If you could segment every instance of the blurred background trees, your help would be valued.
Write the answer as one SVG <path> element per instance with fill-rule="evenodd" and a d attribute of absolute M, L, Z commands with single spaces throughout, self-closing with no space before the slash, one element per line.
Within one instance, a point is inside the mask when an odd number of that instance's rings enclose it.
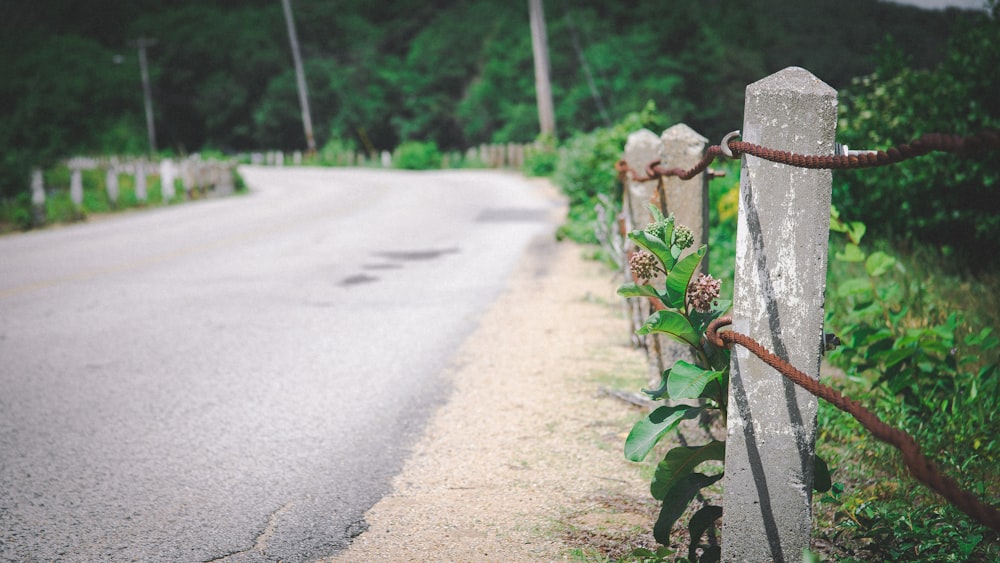
<path fill-rule="evenodd" d="M 744 85 L 790 65 L 803 66 L 843 92 L 842 134 L 851 146 L 876 148 L 935 129 L 951 132 L 997 122 L 997 4 L 989 12 L 929 11 L 871 0 L 749 0 L 739 3 L 705 0 L 547 1 L 546 5 L 553 87 L 559 143 L 620 121 L 653 103 L 663 123 L 685 122 L 717 143 L 724 133 L 741 127 Z M 14 197 L 27 190 L 29 167 L 78 154 L 143 153 L 147 146 L 137 55 L 128 40 L 143 36 L 159 40 L 149 51 L 158 144 L 167 153 L 305 148 L 294 76 L 280 3 L 272 0 L 202 0 L 198 2 L 147 0 L 54 1 L 41 4 L 0 0 L 0 104 L 0 197 Z M 443 150 L 460 150 L 485 142 L 530 142 L 538 135 L 527 2 L 382 0 L 297 0 L 293 2 L 306 73 L 317 141 L 368 150 L 390 150 L 405 141 L 433 142 Z M 894 180 L 860 176 L 840 182 L 839 190 L 866 213 Z M 893 222 L 895 210 L 884 206 L 884 218 L 897 233 L 930 233 L 945 220 Z M 965 188 L 952 193 L 967 203 L 959 218 L 964 221 L 974 209 L 995 209 L 996 198 Z M 969 184 L 996 182 L 996 165 L 985 164 L 968 175 Z M 930 192 L 940 192 L 938 181 L 955 172 L 926 172 Z M 970 235 L 977 240 L 1000 229 L 994 222 Z M 878 215 L 860 217 L 874 226 Z M 933 198 L 911 205 L 934 206 Z"/>

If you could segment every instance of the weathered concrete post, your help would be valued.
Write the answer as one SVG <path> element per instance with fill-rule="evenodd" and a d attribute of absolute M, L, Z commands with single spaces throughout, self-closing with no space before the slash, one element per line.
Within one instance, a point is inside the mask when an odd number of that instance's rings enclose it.
<path fill-rule="evenodd" d="M 216 164 L 217 176 L 218 179 L 215 191 L 217 196 L 224 196 L 233 194 L 235 192 L 234 171 L 235 166 L 228 162 L 220 162 Z"/>
<path fill-rule="evenodd" d="M 119 172 L 115 163 L 111 163 L 106 171 L 105 182 L 105 190 L 109 200 L 113 206 L 117 206 L 119 195 L 119 187 L 118 174 Z"/>
<path fill-rule="evenodd" d="M 44 225 L 46 221 L 46 195 L 44 187 L 44 181 L 42 169 L 37 168 L 32 169 L 31 189 L 32 193 L 32 213 L 33 224 L 36 226 Z"/>
<path fill-rule="evenodd" d="M 733 317 L 733 329 L 752 337 L 812 377 L 818 378 L 824 317 L 824 298 L 832 175 L 830 171 L 800 169 L 744 155 L 741 175 Z M 817 399 L 792 384 L 740 346 L 732 352 L 724 485 L 723 561 L 799 561 L 809 544 Z M 742 140 L 776 149 L 816 155 L 833 154 L 837 112 L 837 92 L 804 69 L 791 67 L 747 86 Z"/>
<path fill-rule="evenodd" d="M 623 194 L 623 210 L 626 232 L 643 228 L 652 221 L 652 215 L 648 207 L 652 201 L 658 185 L 656 180 L 640 182 L 626 176 Z M 641 176 L 645 176 L 646 167 L 654 160 L 660 158 L 661 144 L 660 138 L 647 128 L 629 134 L 625 145 L 624 159 L 629 167 Z M 657 385 L 665 368 L 661 356 L 661 345 L 667 341 L 654 334 L 638 337 L 639 343 L 646 350 L 649 361 L 649 379 L 652 385 Z M 630 316 L 630 327 L 633 331 L 641 327 L 645 320 L 652 312 L 649 302 L 644 299 L 629 299 L 628 303 Z M 624 247 L 625 253 L 636 249 L 634 244 L 626 240 Z M 627 259 L 624 264 L 626 280 L 632 280 Z M 662 278 L 650 281 L 655 284 L 662 284 Z"/>
<path fill-rule="evenodd" d="M 703 172 L 690 180 L 683 180 L 675 176 L 664 178 L 662 193 L 654 193 L 654 204 L 675 215 L 677 224 L 686 226 L 691 229 L 694 236 L 694 245 L 683 254 L 692 253 L 703 244 L 708 243 L 708 175 Z M 708 140 L 685 124 L 681 123 L 666 129 L 660 137 L 662 145 L 661 158 L 663 165 L 669 168 L 689 169 L 694 167 L 703 157 Z M 707 273 L 707 257 L 702 264 L 702 271 Z"/>
<path fill-rule="evenodd" d="M 70 192 L 70 198 L 78 214 L 82 211 L 83 201 L 83 193 L 82 170 L 79 164 L 75 163 L 71 163 Z"/>
<path fill-rule="evenodd" d="M 175 198 L 175 187 L 174 183 L 176 178 L 176 172 L 174 164 L 171 159 L 162 159 L 159 165 L 161 189 L 162 199 L 164 203 L 168 203 Z"/>
<path fill-rule="evenodd" d="M 180 162 L 180 176 L 185 199 L 190 199 L 194 196 L 195 182 L 195 178 L 192 159 L 189 157 Z"/>
<path fill-rule="evenodd" d="M 145 163 L 144 161 L 139 161 L 134 164 L 135 178 L 135 193 L 137 201 L 144 204 L 148 198 L 147 183 Z"/>

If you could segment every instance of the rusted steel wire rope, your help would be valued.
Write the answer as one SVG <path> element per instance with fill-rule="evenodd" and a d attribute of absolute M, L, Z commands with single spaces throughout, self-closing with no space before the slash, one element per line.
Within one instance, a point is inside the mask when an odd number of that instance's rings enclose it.
<path fill-rule="evenodd" d="M 951 478 L 941 473 L 935 464 L 922 453 L 919 444 L 908 434 L 885 423 L 859 403 L 843 396 L 840 392 L 813 379 L 790 364 L 769 351 L 749 336 L 733 331 L 719 332 L 721 327 L 731 324 L 732 318 L 724 315 L 710 323 L 706 331 L 706 340 L 719 347 L 726 347 L 736 344 L 742 346 L 797 385 L 849 414 L 878 439 L 891 445 L 902 453 L 903 460 L 914 478 L 940 494 L 952 504 L 984 525 L 1000 533 L 1000 512 L 994 507 L 986 504 L 973 494 L 964 490 Z"/>
<path fill-rule="evenodd" d="M 691 169 L 664 168 L 660 160 L 650 161 L 642 175 L 630 167 L 626 161 L 620 160 L 614 165 L 621 178 L 630 177 L 633 181 L 642 182 L 669 176 L 675 176 L 685 180 L 690 179 L 704 171 L 720 155 L 738 157 L 745 154 L 774 162 L 802 168 L 817 169 L 860 169 L 894 164 L 934 152 L 945 152 L 963 156 L 971 156 L 988 149 L 1000 148 L 1000 130 L 984 130 L 969 136 L 934 133 L 926 134 L 912 141 L 885 150 L 865 151 L 844 155 L 803 155 L 769 148 L 743 141 L 732 140 L 735 134 L 728 135 L 722 144 L 710 146 L 701 160 Z"/>

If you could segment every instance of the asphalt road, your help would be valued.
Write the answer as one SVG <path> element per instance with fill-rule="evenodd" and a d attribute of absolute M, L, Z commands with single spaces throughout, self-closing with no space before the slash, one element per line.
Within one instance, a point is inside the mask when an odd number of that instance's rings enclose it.
<path fill-rule="evenodd" d="M 516 175 L 473 171 L 411 172 L 350 169 L 250 168 L 243 169 L 251 194 L 130 213 L 70 226 L 0 238 L 0 561 L 304 561 L 333 554 L 364 529 L 363 512 L 383 495 L 429 415 L 450 392 L 441 372 L 535 237 L 550 236 L 552 202 Z"/>

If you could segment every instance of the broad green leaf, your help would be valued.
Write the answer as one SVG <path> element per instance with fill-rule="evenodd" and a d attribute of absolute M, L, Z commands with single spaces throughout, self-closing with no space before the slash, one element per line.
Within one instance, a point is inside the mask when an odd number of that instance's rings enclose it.
<path fill-rule="evenodd" d="M 670 310 L 662 310 L 653 313 L 635 333 L 639 335 L 644 335 L 652 333 L 664 333 L 681 342 L 693 346 L 698 346 L 700 338 L 687 319 L 680 313 Z"/>
<path fill-rule="evenodd" d="M 668 245 L 658 238 L 648 234 L 645 231 L 637 230 L 629 233 L 628 237 L 639 246 L 655 255 L 661 262 L 666 270 L 672 268 L 675 262 Z"/>
<path fill-rule="evenodd" d="M 861 341 L 860 345 L 863 346 L 870 345 L 876 342 L 887 340 L 892 340 L 894 337 L 893 333 L 887 329 L 881 329 L 868 335 Z"/>
<path fill-rule="evenodd" d="M 721 408 L 725 409 L 725 397 L 723 392 L 724 386 L 728 388 L 728 381 L 721 381 L 726 378 L 720 378 L 720 380 L 715 380 L 711 381 L 707 384 L 698 398 L 701 399 L 708 399 L 713 401 Z M 724 374 L 726 372 L 719 372 Z"/>
<path fill-rule="evenodd" d="M 704 461 L 713 460 L 724 461 L 725 451 L 725 442 L 715 440 L 703 446 L 684 446 L 671 449 L 660 462 L 656 468 L 651 486 L 652 496 L 657 499 L 663 499 L 669 490 L 684 477 L 692 473 L 696 467 Z"/>
<path fill-rule="evenodd" d="M 655 205 L 650 202 L 647 206 L 650 211 L 652 218 L 653 222 L 663 221 L 666 219 L 659 208 Z"/>
<path fill-rule="evenodd" d="M 667 383 L 671 369 L 669 369 L 664 371 L 661 377 L 661 384 L 656 390 L 641 389 L 641 391 L 653 399 L 659 399 L 667 393 Z"/>
<path fill-rule="evenodd" d="M 876 251 L 869 256 L 866 261 L 865 266 L 867 272 L 870 276 L 875 277 L 881 276 L 892 268 L 896 262 L 895 258 L 892 257 L 881 251 Z"/>
<path fill-rule="evenodd" d="M 714 525 L 716 520 L 722 517 L 723 511 L 722 507 L 710 505 L 706 505 L 697 511 L 690 519 L 688 526 L 690 540 L 688 560 L 693 561 L 697 561 L 696 550 L 699 545 L 701 538 L 708 529 Z"/>
<path fill-rule="evenodd" d="M 849 243 L 846 244 L 843 252 L 839 252 L 835 254 L 835 258 L 840 261 L 847 262 L 860 262 L 865 260 L 865 253 L 855 244 Z"/>
<path fill-rule="evenodd" d="M 820 456 L 816 455 L 814 457 L 814 478 L 813 489 L 817 492 L 823 493 L 829 491 L 832 485 L 831 473 L 827 464 Z"/>
<path fill-rule="evenodd" d="M 866 225 L 861 222 L 851 222 L 847 224 L 848 235 L 852 242 L 856 244 L 859 244 L 866 232 Z"/>
<path fill-rule="evenodd" d="M 662 299 L 659 292 L 654 286 L 646 284 L 638 284 L 630 282 L 622 285 L 617 291 L 618 295 L 628 298 L 631 297 L 649 297 Z"/>
<path fill-rule="evenodd" d="M 870 292 L 872 288 L 869 279 L 865 278 L 854 278 L 841 283 L 837 286 L 837 295 L 840 297 L 846 297 L 860 294 Z"/>
<path fill-rule="evenodd" d="M 695 417 L 701 412 L 701 408 L 688 405 L 678 405 L 674 406 L 661 406 L 639 421 L 634 425 L 625 442 L 624 451 L 627 459 L 637 462 L 644 459 L 663 435 L 676 427 L 681 421 Z"/>
<path fill-rule="evenodd" d="M 985 327 L 977 334 L 971 334 L 965 337 L 964 341 L 966 345 L 979 347 L 985 350 L 990 350 L 1000 344 L 1000 339 L 992 335 L 993 329 L 990 327 Z"/>
<path fill-rule="evenodd" d="M 700 397 L 706 385 L 722 376 L 721 372 L 704 369 L 679 359 L 674 365 L 667 380 L 667 395 L 672 399 L 694 399 Z"/>
<path fill-rule="evenodd" d="M 683 514 L 687 507 L 701 489 L 714 483 L 722 478 L 723 474 L 709 476 L 699 473 L 689 473 L 679 480 L 675 484 L 664 496 L 660 513 L 654 528 L 654 536 L 656 540 L 665 545 L 669 545 L 669 535 L 677 519 Z"/>
<path fill-rule="evenodd" d="M 834 232 L 839 232 L 843 233 L 847 232 L 847 228 L 845 224 L 840 220 L 839 211 L 835 206 L 831 206 L 830 217 L 830 230 Z"/>
<path fill-rule="evenodd" d="M 694 253 L 690 254 L 678 262 L 668 271 L 666 279 L 666 291 L 667 305 L 676 309 L 683 309 L 687 290 L 690 281 L 707 251 L 707 246 L 703 245 Z"/>

